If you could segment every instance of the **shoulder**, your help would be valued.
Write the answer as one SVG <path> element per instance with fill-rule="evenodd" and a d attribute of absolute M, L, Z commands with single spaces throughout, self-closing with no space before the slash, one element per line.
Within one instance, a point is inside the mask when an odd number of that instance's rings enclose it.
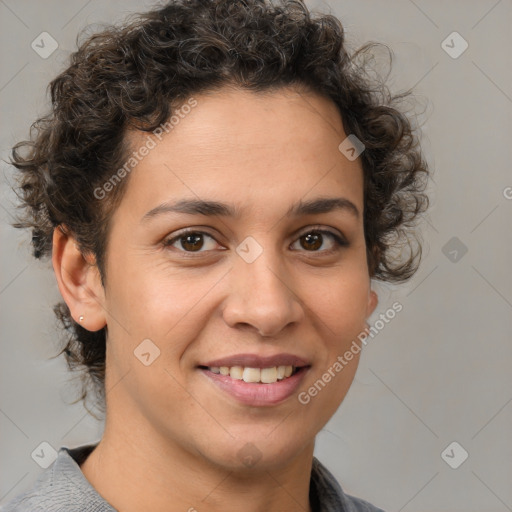
<path fill-rule="evenodd" d="M 0 507 L 0 512 L 41 512 L 57 510 L 54 506 L 56 500 L 60 498 L 59 490 L 57 490 L 57 495 L 52 494 L 53 472 L 53 467 L 45 470 L 39 477 L 30 489 L 16 496 L 8 502 Z"/>
<path fill-rule="evenodd" d="M 310 494 L 312 502 L 316 501 L 315 505 L 314 512 L 384 512 L 383 510 L 360 498 L 349 495 L 344 492 L 336 479 L 329 470 L 314 456 L 313 463 L 311 481 L 311 489 Z"/>
<path fill-rule="evenodd" d="M 30 489 L 16 496 L 11 500 L 0 507 L 0 512 L 55 512 L 59 511 L 66 512 L 116 512 L 93 488 L 80 470 L 79 463 L 96 445 L 85 445 L 71 450 L 61 446 L 56 459 L 50 467 L 44 470 Z"/>
<path fill-rule="evenodd" d="M 51 494 L 55 477 L 54 473 L 55 465 L 55 461 L 52 466 L 43 471 L 30 489 L 16 496 L 8 502 L 0 507 L 0 512 L 23 512 L 25 511 L 42 512 L 50 510 L 57 510 L 53 505 L 55 499 L 59 499 L 59 491 L 57 488 L 57 496 Z M 61 455 L 59 449 L 58 459 Z"/>
<path fill-rule="evenodd" d="M 360 498 L 359 498 L 345 494 L 344 495 L 347 503 L 346 512 L 384 512 L 383 510 Z"/>

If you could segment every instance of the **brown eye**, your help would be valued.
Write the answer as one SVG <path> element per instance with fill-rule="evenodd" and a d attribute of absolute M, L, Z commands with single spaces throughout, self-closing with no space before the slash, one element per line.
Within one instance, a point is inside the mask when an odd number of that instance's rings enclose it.
<path fill-rule="evenodd" d="M 323 239 L 323 235 L 316 232 L 312 232 L 300 237 L 303 242 L 302 246 L 306 249 L 314 250 L 318 250 L 322 245 Z"/>
<path fill-rule="evenodd" d="M 201 251 L 205 245 L 205 239 L 209 239 L 215 242 L 212 236 L 204 232 L 198 231 L 186 231 L 163 242 L 164 247 L 173 247 L 182 252 L 207 252 L 205 251 Z M 211 247 L 207 248 L 208 251 L 215 248 L 217 244 L 213 243 Z"/>
<path fill-rule="evenodd" d="M 181 245 L 185 250 L 196 251 L 200 250 L 203 246 L 204 242 L 201 234 L 189 234 L 181 237 Z"/>
<path fill-rule="evenodd" d="M 348 243 L 341 237 L 335 233 L 324 230 L 312 230 L 301 235 L 298 240 L 302 248 L 309 252 L 331 253 L 336 251 L 343 246 L 348 246 Z M 326 237 L 331 240 L 330 246 L 322 250 L 318 250 L 324 245 Z"/>
<path fill-rule="evenodd" d="M 203 253 L 215 249 L 218 245 L 214 238 L 206 232 L 189 230 L 180 233 L 175 236 L 168 239 L 163 242 L 164 247 L 171 247 L 176 250 L 183 253 Z M 310 252 L 325 254 L 337 252 L 341 247 L 349 245 L 347 241 L 335 233 L 324 230 L 310 230 L 299 237 L 296 243 L 300 242 L 300 249 Z M 332 241 L 327 248 L 321 249 L 326 243 L 326 239 Z M 207 241 L 211 244 L 209 247 Z"/>

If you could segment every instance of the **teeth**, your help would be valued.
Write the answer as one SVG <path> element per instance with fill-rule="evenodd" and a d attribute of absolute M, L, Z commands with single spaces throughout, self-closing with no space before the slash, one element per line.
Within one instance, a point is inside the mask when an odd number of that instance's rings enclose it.
<path fill-rule="evenodd" d="M 209 367 L 209 370 L 213 373 L 229 376 L 234 379 L 241 380 L 248 383 L 263 383 L 270 384 L 291 376 L 295 368 L 290 365 L 288 366 L 280 366 L 268 368 L 256 368 L 236 366 L 230 367 Z"/>
<path fill-rule="evenodd" d="M 242 380 L 243 376 L 243 367 L 239 366 L 233 366 L 235 367 L 231 367 L 230 370 L 229 374 L 231 378 L 239 380 Z"/>
<path fill-rule="evenodd" d="M 258 368 L 253 368 L 245 367 L 243 371 L 243 380 L 248 383 L 252 383 L 251 382 L 255 383 L 260 382 L 261 372 L 262 371 Z"/>
<path fill-rule="evenodd" d="M 272 383 L 277 382 L 277 369 L 278 368 L 275 367 L 271 368 L 266 368 L 261 370 L 261 375 L 260 379 L 262 383 Z"/>

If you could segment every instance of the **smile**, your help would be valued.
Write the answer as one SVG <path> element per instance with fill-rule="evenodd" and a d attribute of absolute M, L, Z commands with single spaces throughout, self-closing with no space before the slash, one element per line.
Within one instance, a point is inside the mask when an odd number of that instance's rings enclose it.
<path fill-rule="evenodd" d="M 292 366 L 282 366 L 267 368 L 257 368 L 237 366 L 229 367 L 206 367 L 202 366 L 198 369 L 213 384 L 224 393 L 235 399 L 240 403 L 252 406 L 266 406 L 275 405 L 289 398 L 297 389 L 311 366 L 296 367 Z"/>
<path fill-rule="evenodd" d="M 281 366 L 266 368 L 257 368 L 237 366 L 227 367 L 228 366 L 216 367 L 207 367 L 207 369 L 213 373 L 231 377 L 232 379 L 241 380 L 247 383 L 258 383 L 271 384 L 290 377 L 298 368 L 290 365 L 288 366 Z"/>

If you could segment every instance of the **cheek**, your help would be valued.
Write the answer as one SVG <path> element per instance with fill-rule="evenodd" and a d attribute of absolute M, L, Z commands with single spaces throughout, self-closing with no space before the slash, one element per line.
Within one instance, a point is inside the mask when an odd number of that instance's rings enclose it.
<path fill-rule="evenodd" d="M 348 276 L 342 276 L 338 279 L 332 278 L 323 283 L 318 283 L 316 289 L 310 291 L 308 295 L 309 306 L 313 314 L 321 323 L 329 338 L 336 339 L 337 343 L 358 334 L 364 329 L 370 285 L 368 275 L 363 272 L 356 272 Z"/>
<path fill-rule="evenodd" d="M 300 391 L 297 398 L 300 405 L 303 417 L 306 423 L 312 423 L 315 433 L 322 429 L 329 420 L 335 413 L 343 401 L 353 381 L 357 368 L 359 359 L 359 355 L 354 356 L 352 360 L 343 365 L 340 370 L 340 363 L 335 364 L 338 356 L 343 356 L 344 350 L 336 350 L 331 352 L 328 361 L 325 365 L 320 365 L 311 380 Z"/>
<path fill-rule="evenodd" d="M 111 292 L 109 296 L 109 337 L 123 340 L 118 349 L 131 353 L 143 339 L 150 339 L 159 348 L 165 365 L 175 367 L 188 346 L 198 337 L 206 322 L 215 312 L 215 285 L 220 286 L 225 271 L 213 272 L 194 272 L 189 269 L 145 268 L 140 264 L 136 273 L 132 272 L 132 278 L 118 274 L 111 281 Z M 128 345 L 132 349 L 126 351 Z"/>

